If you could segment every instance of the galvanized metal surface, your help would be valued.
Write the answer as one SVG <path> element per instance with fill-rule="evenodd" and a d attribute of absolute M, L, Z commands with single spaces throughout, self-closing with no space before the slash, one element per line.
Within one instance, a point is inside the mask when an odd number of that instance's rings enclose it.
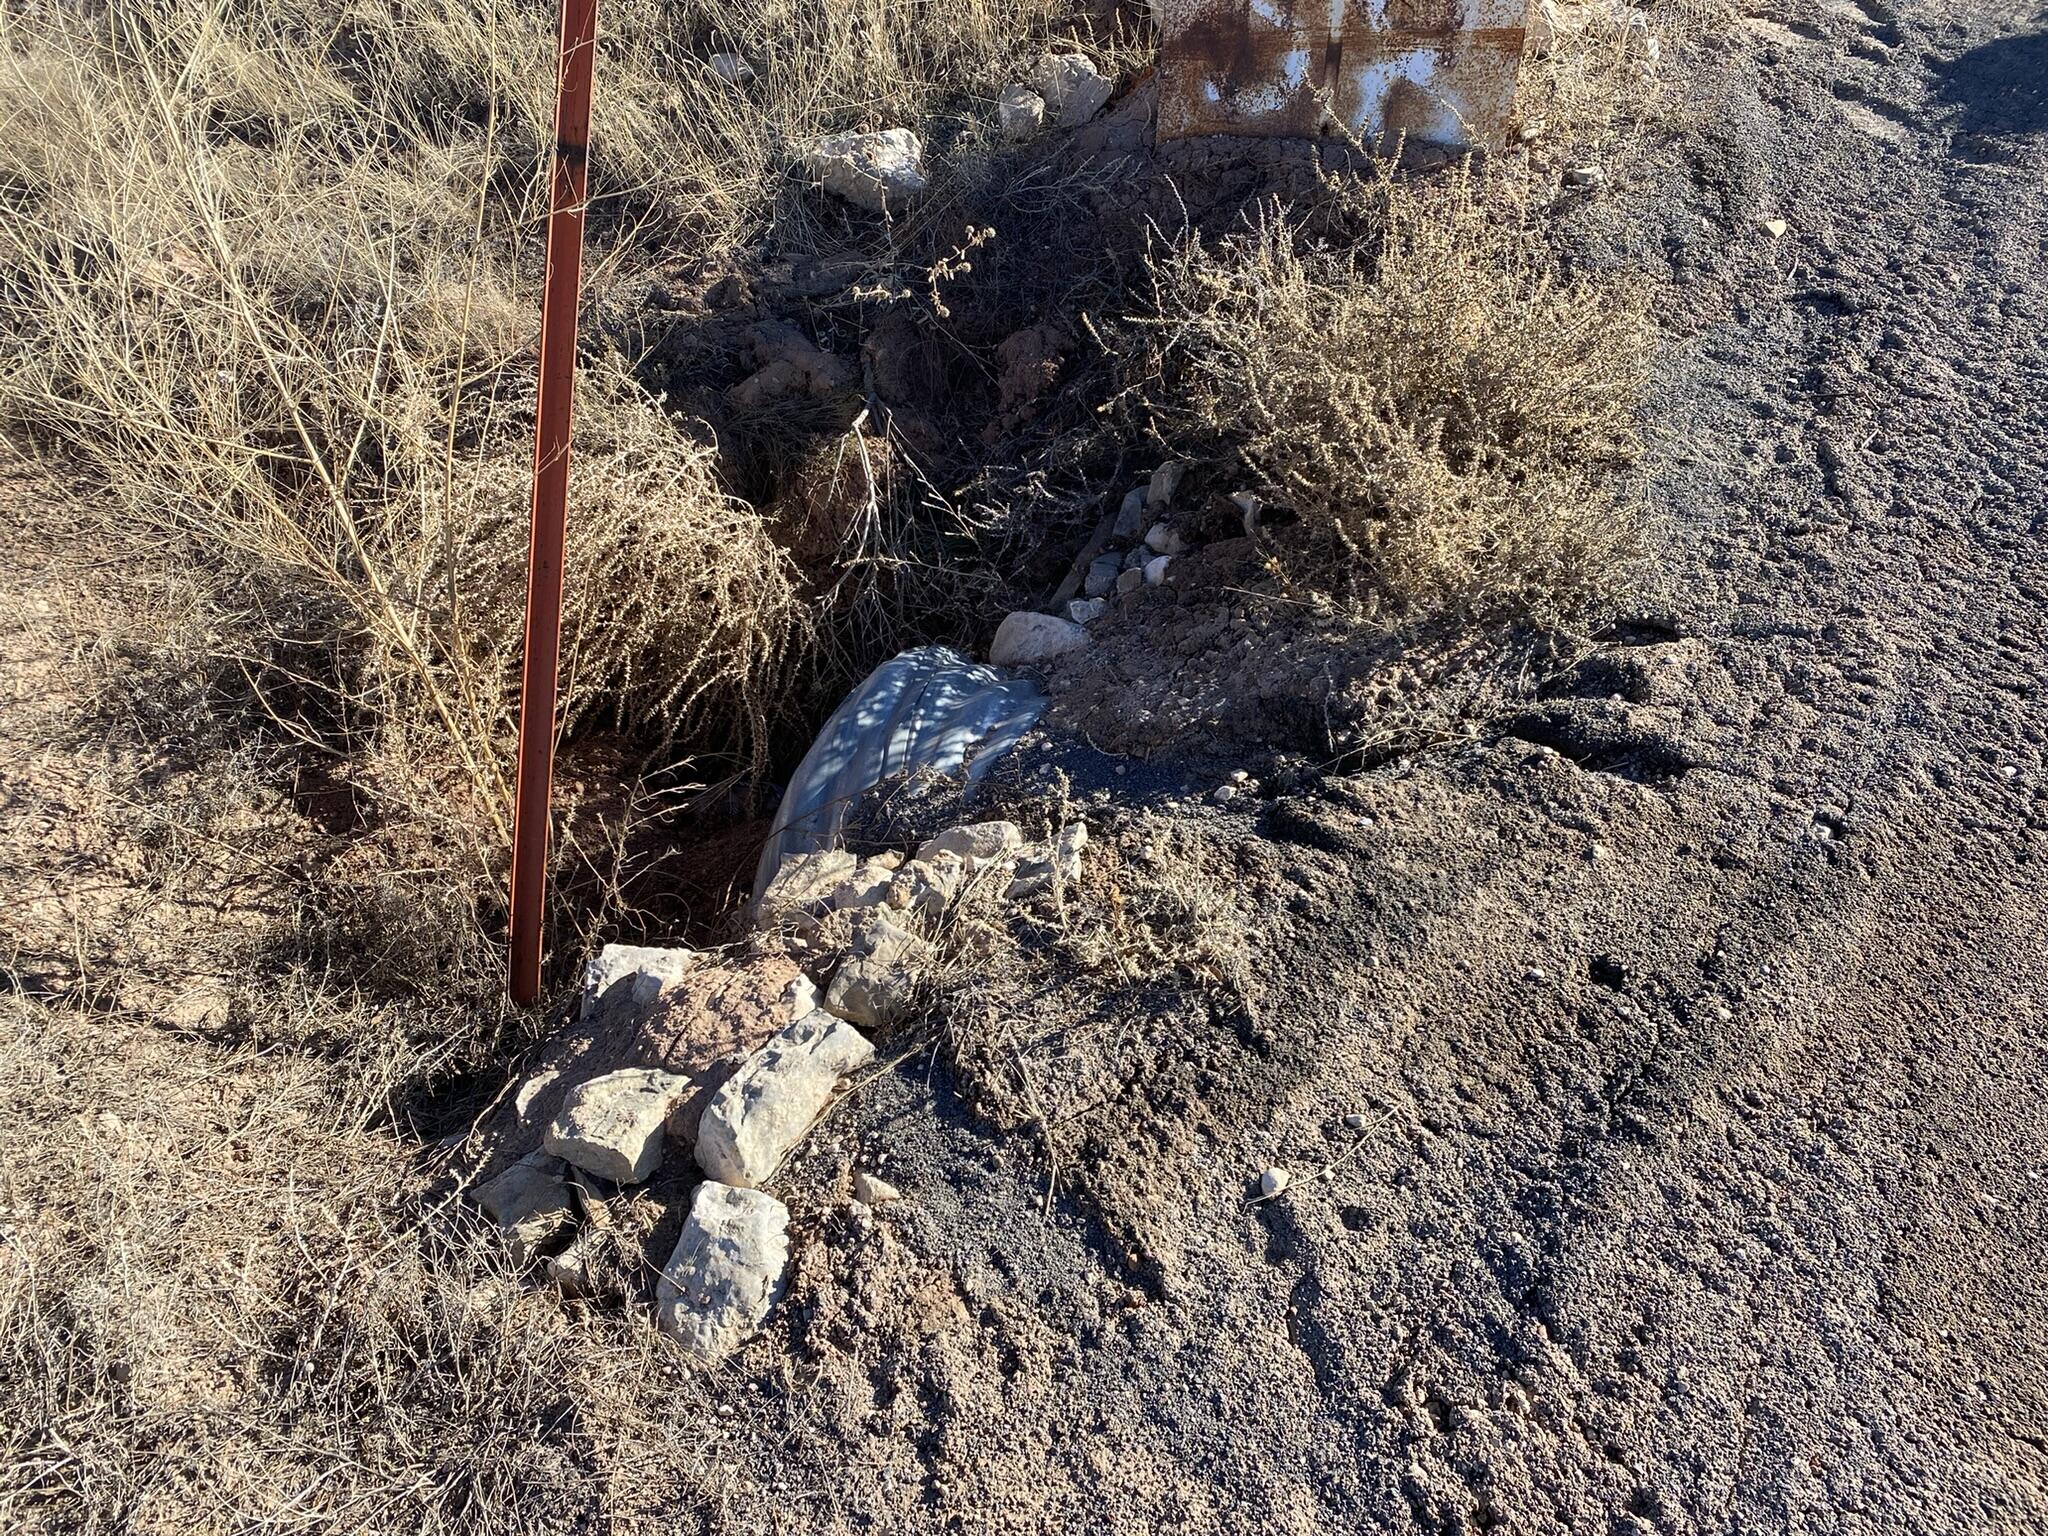
<path fill-rule="evenodd" d="M 1218 132 L 1307 137 L 1323 132 L 1327 113 L 1370 147 L 1385 148 L 1394 140 L 1476 149 L 1500 147 L 1514 106 L 1528 0 L 1163 0 L 1158 126 L 1160 139 Z"/>

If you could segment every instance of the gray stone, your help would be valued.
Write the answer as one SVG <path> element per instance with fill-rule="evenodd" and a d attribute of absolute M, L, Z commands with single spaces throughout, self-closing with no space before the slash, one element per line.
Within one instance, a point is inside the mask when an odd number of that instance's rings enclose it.
<path fill-rule="evenodd" d="M 1048 660 L 1087 646 L 1090 640 L 1086 630 L 1069 620 L 1038 612 L 1018 611 L 1007 616 L 998 628 L 990 647 L 990 662 L 1002 666 L 1027 665 Z"/>
<path fill-rule="evenodd" d="M 1088 829 L 1085 823 L 1076 822 L 1063 829 L 1049 850 L 1020 858 L 1016 874 L 1005 893 L 1008 899 L 1019 900 L 1038 895 L 1052 888 L 1055 882 L 1070 883 L 1079 879 L 1081 872 L 1081 858 L 1088 839 Z"/>
<path fill-rule="evenodd" d="M 1113 83 L 1101 75 L 1092 61 L 1078 53 L 1050 54 L 1042 60 L 1031 82 L 1044 101 L 1046 113 L 1060 128 L 1071 129 L 1085 124 L 1100 112 L 1113 93 Z"/>
<path fill-rule="evenodd" d="M 750 1057 L 713 1098 L 700 1123 L 695 1150 L 697 1162 L 707 1175 L 726 1184 L 752 1188 L 766 1181 L 805 1134 L 845 1073 L 866 1064 L 873 1056 L 873 1046 L 851 1026 L 825 1012 L 814 1012 L 786 1027 Z"/>
<path fill-rule="evenodd" d="M 1148 561 L 1143 570 L 1143 582 L 1149 586 L 1157 586 L 1163 584 L 1173 557 L 1165 554 L 1161 554 Z"/>
<path fill-rule="evenodd" d="M 1352 1112 L 1345 1115 L 1342 1122 L 1345 1129 L 1353 1131 L 1358 1131 L 1364 1129 L 1368 1118 L 1361 1112 Z"/>
<path fill-rule="evenodd" d="M 636 1010 L 648 1008 L 669 987 L 677 984 L 698 959 L 696 951 L 679 947 L 646 947 L 614 944 L 605 946 L 586 966 L 578 1017 L 587 1019 L 601 1003 L 622 1003 Z M 612 989 L 623 984 L 624 990 L 614 995 Z"/>
<path fill-rule="evenodd" d="M 922 146 L 916 134 L 907 129 L 896 128 L 875 132 L 846 132 L 822 138 L 805 153 L 802 164 L 806 173 L 826 190 L 855 205 L 879 213 L 901 208 L 927 191 L 929 184 L 923 169 Z"/>
<path fill-rule="evenodd" d="M 970 873 L 985 864 L 1012 856 L 1022 849 L 1025 839 L 1017 824 L 1006 819 L 956 826 L 943 831 L 923 843 L 917 851 L 917 859 L 928 861 L 941 854 L 953 854 L 962 860 Z"/>
<path fill-rule="evenodd" d="M 930 923 L 941 916 L 959 893 L 968 873 L 966 862 L 956 853 L 941 852 L 928 859 L 921 857 L 908 862 L 898 873 L 885 894 L 884 906 Z"/>
<path fill-rule="evenodd" d="M 757 1331 L 783 1293 L 788 1251 L 788 1211 L 779 1201 L 757 1190 L 708 1181 L 697 1188 L 688 1220 L 656 1285 L 658 1321 L 702 1364 L 715 1365 Z"/>
<path fill-rule="evenodd" d="M 1142 571 L 1143 566 L 1154 556 L 1154 552 L 1140 540 L 1139 544 L 1123 556 L 1122 565 L 1125 571 L 1136 569 Z"/>
<path fill-rule="evenodd" d="M 1139 486 L 1130 490 L 1121 503 L 1112 531 L 1112 536 L 1120 541 L 1128 542 L 1137 540 L 1145 527 L 1147 487 Z"/>
<path fill-rule="evenodd" d="M 1146 488 L 1145 507 L 1148 512 L 1156 514 L 1170 506 L 1188 467 L 1184 462 L 1174 461 L 1159 466 L 1153 473 Z"/>
<path fill-rule="evenodd" d="M 1046 114 L 1046 101 L 1027 85 L 1016 83 L 1004 88 L 998 96 L 997 105 L 998 124 L 1003 137 L 1012 142 L 1026 142 L 1041 132 Z"/>
<path fill-rule="evenodd" d="M 565 1166 L 557 1157 L 538 1151 L 526 1155 L 471 1194 L 484 1213 L 510 1236 L 523 1262 L 528 1259 L 572 1219 L 571 1198 L 564 1178 Z"/>
<path fill-rule="evenodd" d="M 1138 590 L 1144 586 L 1145 580 L 1142 568 L 1126 569 L 1119 578 L 1117 588 L 1118 595 L 1127 595 Z"/>
<path fill-rule="evenodd" d="M 1098 557 L 1090 563 L 1083 585 L 1084 594 L 1090 598 L 1105 597 L 1113 591 L 1116 579 L 1124 567 L 1124 556 L 1118 553 L 1108 553 Z"/>
<path fill-rule="evenodd" d="M 1272 1198 L 1285 1191 L 1291 1183 L 1291 1177 L 1285 1168 L 1272 1167 L 1263 1171 L 1260 1177 L 1260 1190 L 1263 1197 Z"/>
<path fill-rule="evenodd" d="M 1567 187 L 1580 190 L 1595 190 L 1605 185 L 1608 178 L 1603 168 L 1597 165 L 1567 168 L 1563 174 L 1563 182 Z"/>
<path fill-rule="evenodd" d="M 543 1140 L 548 1152 L 590 1173 L 621 1183 L 640 1183 L 658 1167 L 661 1160 L 666 1119 L 672 1106 L 689 1092 L 690 1079 L 684 1075 L 647 1068 L 626 1068 L 598 1075 L 571 1088 Z"/>
<path fill-rule="evenodd" d="M 873 1206 L 901 1200 L 901 1192 L 890 1183 L 864 1170 L 858 1170 L 853 1174 L 852 1187 L 853 1198 L 866 1205 Z"/>
<path fill-rule="evenodd" d="M 1102 595 L 1069 601 L 1068 616 L 1074 622 L 1085 626 L 1101 618 L 1107 609 L 1107 598 Z"/>
<path fill-rule="evenodd" d="M 1189 546 L 1185 536 L 1162 520 L 1153 524 L 1148 530 L 1144 541 L 1148 548 L 1159 554 L 1174 555 L 1185 553 Z"/>

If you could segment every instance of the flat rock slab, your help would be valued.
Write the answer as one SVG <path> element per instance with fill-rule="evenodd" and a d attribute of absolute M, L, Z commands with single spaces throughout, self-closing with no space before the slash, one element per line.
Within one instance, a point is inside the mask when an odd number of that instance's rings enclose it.
<path fill-rule="evenodd" d="M 986 864 L 1012 856 L 1022 849 L 1025 841 L 1022 831 L 1015 822 L 998 820 L 960 825 L 945 830 L 924 842 L 917 851 L 916 859 L 928 864 L 942 854 L 950 853 L 960 858 L 970 873 Z"/>
<path fill-rule="evenodd" d="M 872 1044 L 850 1025 L 819 1010 L 792 1023 L 752 1056 L 716 1094 L 700 1122 L 695 1151 L 698 1164 L 712 1179 L 750 1189 L 766 1181 L 811 1126 L 845 1073 L 866 1064 L 874 1055 Z"/>
<path fill-rule="evenodd" d="M 605 946 L 586 966 L 578 1017 L 589 1018 L 601 1005 L 640 1008 L 651 1006 L 668 988 L 678 985 L 698 959 L 696 951 L 678 947 L 663 948 L 613 944 Z M 624 987 L 616 994 L 614 987 Z"/>
<path fill-rule="evenodd" d="M 566 1167 L 560 1158 L 536 1151 L 518 1160 L 472 1192 L 472 1197 L 488 1217 L 509 1234 L 524 1260 L 529 1258 L 572 1219 L 573 1211 L 565 1177 Z"/>
<path fill-rule="evenodd" d="M 691 1087 L 688 1076 L 649 1068 L 625 1068 L 587 1079 L 571 1089 L 544 1137 L 547 1152 L 592 1174 L 626 1184 L 643 1182 L 660 1164 L 668 1114 Z"/>
<path fill-rule="evenodd" d="M 701 1364 L 717 1364 L 755 1332 L 783 1293 L 788 1251 L 788 1212 L 781 1202 L 759 1190 L 706 1181 L 697 1188 L 689 1217 L 656 1286 L 658 1320 Z"/>

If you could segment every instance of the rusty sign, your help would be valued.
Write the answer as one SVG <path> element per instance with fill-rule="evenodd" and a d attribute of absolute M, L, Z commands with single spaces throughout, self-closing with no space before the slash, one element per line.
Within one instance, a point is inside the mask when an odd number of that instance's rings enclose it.
<path fill-rule="evenodd" d="M 1311 137 L 1323 131 L 1326 110 L 1364 143 L 1382 148 L 1395 139 L 1462 148 L 1499 148 L 1514 104 L 1528 0 L 1162 0 L 1158 134 L 1161 139 L 1208 133 Z"/>

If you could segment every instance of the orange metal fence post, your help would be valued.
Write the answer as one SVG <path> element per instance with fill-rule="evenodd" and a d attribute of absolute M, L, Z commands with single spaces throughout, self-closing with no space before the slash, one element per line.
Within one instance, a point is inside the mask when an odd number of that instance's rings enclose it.
<path fill-rule="evenodd" d="M 597 0 L 563 0 L 558 58 L 558 86 L 539 367 L 536 444 L 516 780 L 510 902 L 509 990 L 513 1001 L 526 1006 L 539 998 L 558 682 L 567 493 L 587 171 L 588 133 Z"/>

